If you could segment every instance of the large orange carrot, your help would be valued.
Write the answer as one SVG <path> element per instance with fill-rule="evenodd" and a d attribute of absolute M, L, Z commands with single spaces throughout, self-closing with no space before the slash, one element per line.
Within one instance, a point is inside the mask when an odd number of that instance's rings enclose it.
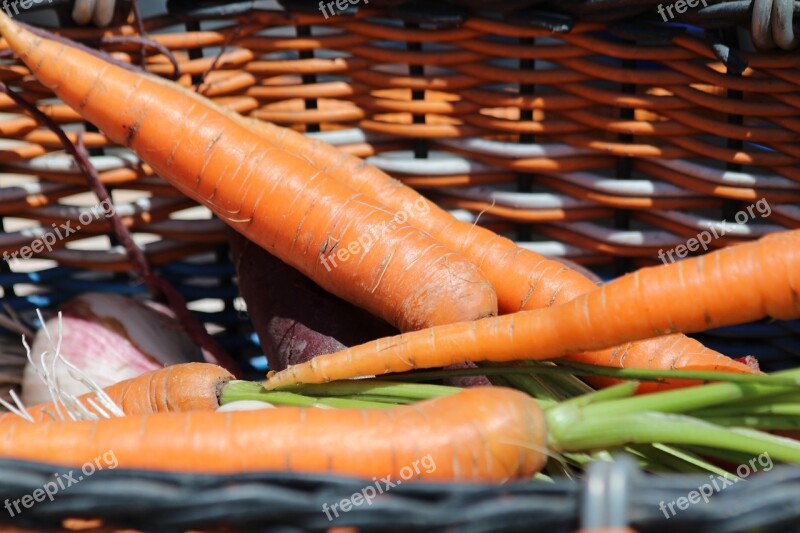
<path fill-rule="evenodd" d="M 267 470 L 344 474 L 356 476 L 401 479 L 421 478 L 427 480 L 496 481 L 531 476 L 544 465 L 547 432 L 543 416 L 536 401 L 523 393 L 498 387 L 468 389 L 457 394 L 392 409 L 359 410 L 353 409 L 330 410 L 288 407 L 266 410 L 221 413 L 200 411 L 181 413 L 166 413 L 91 421 L 20 424 L 0 436 L 0 456 L 72 466 L 78 466 L 107 451 L 112 450 L 120 467 L 191 472 L 232 472 Z"/>
<path fill-rule="evenodd" d="M 469 361 L 501 361 L 550 358 L 680 331 L 692 332 L 764 318 L 790 319 L 800 317 L 800 230 L 770 234 L 755 242 L 732 247 L 670 265 L 646 268 L 613 281 L 564 304 L 547 309 L 528 311 L 470 322 L 448 325 L 382 339 L 324 356 L 275 374 L 264 384 L 267 389 L 294 383 L 318 383 L 359 376 L 443 366 Z"/>
<path fill-rule="evenodd" d="M 144 373 L 136 377 L 121 381 L 103 389 L 110 399 L 127 415 L 140 415 L 161 412 L 179 412 L 193 410 L 212 410 L 219 407 L 218 399 L 223 386 L 234 377 L 223 368 L 216 365 L 204 363 L 186 363 L 174 365 Z M 59 411 L 52 403 L 43 403 L 26 408 L 34 422 L 52 421 Z M 76 398 L 89 412 L 98 416 L 98 412 L 89 400 L 94 400 L 97 404 L 102 406 L 95 393 L 87 393 Z M 29 423 L 13 413 L 5 413 L 0 416 L 0 426 L 15 422 Z"/>
<path fill-rule="evenodd" d="M 501 312 L 531 309 L 562 302 L 593 288 L 593 284 L 582 276 L 560 264 L 518 247 L 514 243 L 487 230 L 459 222 L 431 203 L 428 216 L 416 216 L 410 221 L 446 245 L 459 251 L 476 263 L 497 289 Z M 397 212 L 420 200 L 420 196 L 410 188 L 405 187 L 378 170 L 321 142 L 314 143 L 291 131 L 255 121 L 249 122 L 233 113 L 227 115 L 244 127 L 249 126 L 264 139 L 289 148 L 297 155 L 320 169 L 324 168 L 338 179 L 363 193 L 384 203 L 391 209 Z M 576 359 L 605 365 L 650 368 L 713 368 L 744 372 L 753 371 L 704 347 L 696 341 L 679 336 L 673 338 L 629 344 L 595 353 L 572 355 Z M 467 318 L 471 315 L 488 314 L 485 310 L 492 305 L 475 305 L 475 311 L 463 305 L 470 297 L 458 295 L 449 301 L 461 301 L 459 306 L 450 306 L 453 312 L 426 323 L 444 323 Z M 343 294 L 331 287 L 335 280 L 323 280 L 311 274 L 313 279 L 332 292 L 374 312 L 374 306 L 359 304 L 361 294 Z M 198 108 L 207 109 L 212 103 L 196 95 L 187 95 L 183 95 Z M 473 272 L 458 275 L 458 269 L 452 269 L 452 277 L 473 280 Z M 21 48 L 30 36 L 23 33 L 12 40 Z M 405 327 L 382 312 L 375 313 L 407 331 L 415 327 Z M 153 77 L 147 77 L 152 83 L 161 85 L 167 92 L 172 86 Z M 436 304 L 431 298 L 439 291 L 433 291 L 424 299 L 428 307 Z M 475 292 L 485 293 L 481 283 L 469 283 Z M 459 283 L 451 293 L 470 292 Z M 392 250 L 395 243 L 382 238 L 387 250 Z M 388 292 L 404 294 L 405 286 Z M 391 252 L 381 255 L 376 249 L 375 256 L 392 257 Z M 384 287 L 393 285 L 383 276 Z M 260 239 L 252 239 L 271 251 Z M 365 299 L 378 298 L 379 294 L 371 294 Z M 364 280 L 355 275 L 356 283 Z M 431 271 L 420 267 L 420 272 Z M 462 314 L 453 315 L 463 308 Z M 309 271 L 298 268 L 307 275 Z M 116 101 L 108 107 L 116 107 Z M 324 277 L 325 272 L 316 272 Z M 483 298 L 475 297 L 476 302 Z"/>
<path fill-rule="evenodd" d="M 31 34 L 0 12 L 0 32 L 41 83 L 117 143 L 130 147 L 155 171 L 188 196 L 205 205 L 230 226 L 318 283 L 322 288 L 374 313 L 404 331 L 491 315 L 497 312 L 495 291 L 472 263 L 457 255 L 426 234 L 394 217 L 383 206 L 320 172 L 302 159 L 273 146 L 209 105 L 202 105 L 176 88 L 112 64 L 76 48 Z"/>
<path fill-rule="evenodd" d="M 500 312 L 505 313 L 541 308 L 564 303 L 595 288 L 594 281 L 559 262 L 518 246 L 512 241 L 487 229 L 459 221 L 411 188 L 392 178 L 382 171 L 322 141 L 311 139 L 297 132 L 226 110 L 230 117 L 272 143 L 308 160 L 313 166 L 396 212 L 407 211 L 422 202 L 427 205 L 426 214 L 409 219 L 411 224 L 428 233 L 445 245 L 476 263 L 495 288 Z M 724 356 L 681 334 L 676 334 L 593 351 L 569 354 L 567 358 L 590 364 L 631 368 L 702 370 L 714 370 L 749 373 L 754 369 Z M 688 385 L 696 382 L 685 380 L 666 380 L 659 383 L 642 383 L 639 392 Z M 617 380 L 589 378 L 596 385 L 607 385 Z"/>
<path fill-rule="evenodd" d="M 500 311 L 505 313 L 560 304 L 594 288 L 594 282 L 556 261 L 547 259 L 483 228 L 458 221 L 442 209 L 378 169 L 323 142 L 312 140 L 294 131 L 253 119 L 248 119 L 221 107 L 191 91 L 179 88 L 182 93 L 199 107 L 214 109 L 278 147 L 282 147 L 311 165 L 396 212 L 409 212 L 410 207 L 424 201 L 428 214 L 413 217 L 409 223 L 428 233 L 445 245 L 473 261 L 495 287 Z M 571 354 L 570 358 L 588 363 L 624 367 L 686 369 L 713 369 L 740 372 L 753 372 L 751 368 L 724 357 L 693 339 L 676 335 L 627 344 L 595 352 Z M 150 81 L 168 88 L 178 87 L 154 76 L 147 76 Z M 643 384 L 641 390 L 663 388 L 664 384 Z M 687 385 L 691 381 L 669 381 L 669 386 Z"/>

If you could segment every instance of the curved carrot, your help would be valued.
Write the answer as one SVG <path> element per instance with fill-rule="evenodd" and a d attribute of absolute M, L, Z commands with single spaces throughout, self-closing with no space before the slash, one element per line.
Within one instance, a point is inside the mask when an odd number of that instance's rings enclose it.
<path fill-rule="evenodd" d="M 0 434 L 0 456 L 78 467 L 97 455 L 112 450 L 122 468 L 219 473 L 266 470 L 343 474 L 366 477 L 409 479 L 408 472 L 425 480 L 498 481 L 529 476 L 539 471 L 545 461 L 547 433 L 544 417 L 535 400 L 521 392 L 498 387 L 473 388 L 453 395 L 398 408 L 369 410 L 284 407 L 260 411 L 163 413 L 90 421 L 17 424 L 13 431 Z"/>
<path fill-rule="evenodd" d="M 500 312 L 505 313 L 536 309 L 564 303 L 595 288 L 595 281 L 561 263 L 517 246 L 514 242 L 487 229 L 459 221 L 414 190 L 360 159 L 319 140 L 311 139 L 297 132 L 223 109 L 230 117 L 268 141 L 306 159 L 316 168 L 396 211 L 407 210 L 418 202 L 427 204 L 427 215 L 413 218 L 410 223 L 433 236 L 442 243 L 476 263 L 495 288 Z M 653 339 L 648 339 L 601 350 L 569 354 L 567 358 L 588 364 L 634 368 L 700 370 L 717 370 L 751 374 L 757 371 L 704 346 L 698 341 L 680 334 Z M 691 380 L 667 380 L 657 383 L 640 383 L 638 390 L 644 392 L 699 383 Z M 619 380 L 588 378 L 594 385 L 609 385 Z"/>
<path fill-rule="evenodd" d="M 220 112 L 175 88 L 106 62 L 79 49 L 33 35 L 0 12 L 0 30 L 10 46 L 29 67 L 38 80 L 115 142 L 130 147 L 157 172 L 183 193 L 213 210 L 223 221 L 330 292 L 381 317 L 403 331 L 497 314 L 495 292 L 476 266 L 386 210 L 383 206 L 320 172 L 303 159 L 290 154 L 255 135 Z"/>
<path fill-rule="evenodd" d="M 113 402 L 127 415 L 140 415 L 161 412 L 177 412 L 193 410 L 212 410 L 219 407 L 218 398 L 224 384 L 233 379 L 233 375 L 223 368 L 216 365 L 205 363 L 184 363 L 170 366 L 142 374 L 134 378 L 127 379 L 103 389 Z M 51 422 L 58 411 L 52 403 L 43 403 L 26 409 L 35 422 Z M 95 393 L 88 393 L 76 398 L 87 410 L 94 414 L 99 414 L 89 401 L 90 399 L 102 406 Z M 11 413 L 0 414 L 0 426 L 16 422 L 27 423 L 23 418 Z"/>
<path fill-rule="evenodd" d="M 503 313 L 547 307 L 565 302 L 594 288 L 594 282 L 578 272 L 529 250 L 518 247 L 515 243 L 484 228 L 459 221 L 415 191 L 362 160 L 319 140 L 314 140 L 292 130 L 242 116 L 184 88 L 167 82 L 155 76 L 145 75 L 154 83 L 177 89 L 199 106 L 213 108 L 270 143 L 285 149 L 341 182 L 397 212 L 408 211 L 409 207 L 423 202 L 428 212 L 409 220 L 410 224 L 430 234 L 439 241 L 477 264 L 496 290 L 499 310 Z M 664 338 L 650 339 L 601 350 L 567 355 L 571 359 L 593 364 L 619 367 L 706 370 L 712 369 L 751 373 L 756 371 L 705 347 L 696 340 L 678 334 Z M 639 386 L 640 392 L 695 383 L 688 380 L 666 380 L 666 383 L 644 383 Z M 594 379 L 595 384 L 607 384 L 614 381 Z"/>
<path fill-rule="evenodd" d="M 359 376 L 443 366 L 469 361 L 505 361 L 525 359 L 546 359 L 679 331 L 692 332 L 764 318 L 790 319 L 800 317 L 800 230 L 771 234 L 755 242 L 731 247 L 666 266 L 645 268 L 611 282 L 564 304 L 547 309 L 528 311 L 470 322 L 447 325 L 378 340 L 317 358 L 308 363 L 293 366 L 270 377 L 264 385 L 268 389 L 295 383 L 318 383 Z M 720 365 L 728 364 L 729 358 L 720 355 Z M 681 366 L 691 368 L 690 362 Z"/>

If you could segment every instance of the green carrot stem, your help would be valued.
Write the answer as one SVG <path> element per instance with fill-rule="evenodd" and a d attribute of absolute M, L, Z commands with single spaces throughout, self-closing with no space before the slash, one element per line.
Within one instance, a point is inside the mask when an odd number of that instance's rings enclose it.
<path fill-rule="evenodd" d="M 370 379 L 361 379 L 357 380 L 344 380 L 321 384 L 303 384 L 288 386 L 280 390 L 312 396 L 357 396 L 364 395 L 411 400 L 425 400 L 456 393 L 463 389 L 456 387 L 428 384 L 404 383 Z"/>
<path fill-rule="evenodd" d="M 486 377 L 494 387 L 495 386 L 506 387 L 513 388 L 510 383 L 506 380 L 504 376 L 500 375 L 493 375 L 489 372 Z M 523 390 L 523 392 L 527 392 L 530 394 L 527 390 Z"/>
<path fill-rule="evenodd" d="M 637 386 L 636 382 L 623 382 L 597 391 L 593 391 L 589 393 L 566 400 L 554 405 L 553 407 L 568 410 L 575 408 L 582 408 L 592 404 L 623 398 L 629 397 L 635 393 Z"/>
<path fill-rule="evenodd" d="M 674 379 L 697 380 L 711 382 L 718 382 L 758 384 L 793 387 L 800 386 L 800 376 L 783 376 L 779 374 L 766 375 L 740 374 L 714 371 L 662 370 L 631 368 L 618 368 L 580 363 L 562 359 L 556 359 L 555 363 L 560 367 L 568 370 L 577 375 L 588 375 L 630 380 L 663 382 Z"/>
<path fill-rule="evenodd" d="M 550 415 L 558 410 L 552 409 L 547 412 L 550 448 L 557 451 L 581 451 L 616 448 L 629 444 L 659 443 L 679 445 L 695 445 L 717 449 L 737 451 L 754 455 L 766 453 L 775 461 L 800 464 L 800 442 L 756 431 L 737 428 L 725 428 L 686 416 L 653 412 L 601 417 L 584 416 L 589 407 L 583 410 L 575 410 L 579 416 L 565 417 L 563 412 L 556 419 Z"/>
<path fill-rule="evenodd" d="M 413 399 L 394 397 L 365 394 L 363 395 L 335 396 L 335 398 L 346 400 L 351 400 L 375 402 L 393 405 L 405 405 L 414 403 L 418 401 Z"/>
<path fill-rule="evenodd" d="M 671 446 L 656 443 L 648 445 L 635 445 L 628 447 L 628 450 L 636 453 L 644 458 L 653 469 L 659 467 L 661 471 L 665 471 L 687 473 L 713 473 L 725 476 L 729 475 L 725 470 L 710 463 L 706 460 L 684 448 L 679 449 Z"/>
<path fill-rule="evenodd" d="M 790 393 L 774 394 L 766 395 L 763 397 L 752 397 L 726 403 L 722 405 L 712 406 L 695 411 L 695 413 L 707 413 L 711 415 L 738 414 L 746 412 L 766 412 L 769 410 L 779 410 L 784 414 L 797 414 L 797 409 L 800 408 L 800 395 L 797 390 Z"/>
<path fill-rule="evenodd" d="M 509 374 L 504 376 L 505 381 L 512 387 L 527 393 L 535 398 L 551 401 L 557 401 L 561 399 L 556 391 L 544 380 L 539 379 L 535 376 L 531 375 L 515 374 Z"/>
<path fill-rule="evenodd" d="M 667 380 L 681 379 L 714 382 L 723 382 L 774 385 L 783 385 L 787 387 L 795 387 L 800 384 L 799 377 L 784 377 L 779 374 L 763 375 L 741 374 L 707 371 L 661 370 L 604 367 L 571 362 L 558 359 L 556 365 L 546 365 L 541 362 L 528 361 L 526 365 L 519 364 L 511 365 L 482 366 L 478 368 L 467 368 L 447 370 L 418 371 L 385 376 L 381 376 L 383 380 L 401 380 L 411 382 L 437 380 L 450 377 L 484 375 L 488 377 L 496 375 L 554 375 L 576 375 L 606 377 L 624 380 L 648 381 L 663 382 Z"/>
<path fill-rule="evenodd" d="M 762 396 L 750 396 L 727 402 L 721 405 L 710 406 L 690 412 L 695 416 L 708 414 L 710 416 L 728 414 L 740 414 L 751 411 L 760 406 L 783 405 L 796 405 L 800 404 L 800 391 L 795 390 L 788 392 L 772 394 L 766 394 Z"/>
<path fill-rule="evenodd" d="M 531 391 L 524 388 L 519 388 L 517 389 L 529 394 L 535 399 L 542 410 L 547 409 L 558 404 L 558 401 L 534 397 Z M 507 381 L 506 376 L 487 376 L 492 384 L 491 385 L 512 388 L 516 388 L 511 383 Z M 523 383 L 522 386 L 527 386 L 527 383 Z"/>
<path fill-rule="evenodd" d="M 796 416 L 750 415 L 746 414 L 735 416 L 722 416 L 704 417 L 703 419 L 715 424 L 728 427 L 744 427 L 765 430 L 795 430 L 800 429 L 800 419 Z"/>
<path fill-rule="evenodd" d="M 592 388 L 578 378 L 572 373 L 567 373 L 557 367 L 550 361 L 519 361 L 516 366 L 540 370 L 557 369 L 557 372 L 533 374 L 514 373 L 509 375 L 507 379 L 518 386 L 528 382 L 536 382 L 546 389 L 552 397 L 547 399 L 561 400 L 592 392 Z M 482 362 L 479 366 L 491 367 L 504 366 L 498 363 Z"/>
<path fill-rule="evenodd" d="M 682 389 L 677 389 L 653 393 L 645 395 L 600 403 L 587 407 L 586 416 L 602 418 L 616 415 L 636 413 L 649 411 L 666 412 L 688 412 L 747 398 L 756 398 L 760 400 L 772 395 L 784 394 L 798 391 L 799 386 L 775 385 L 768 385 L 761 383 L 727 383 L 722 382 Z M 795 378 L 800 376 L 800 368 L 778 374 L 782 377 Z"/>
<path fill-rule="evenodd" d="M 692 415 L 701 418 L 746 415 L 771 415 L 794 416 L 800 415 L 800 404 L 794 403 L 757 403 L 752 405 L 744 404 L 739 404 L 731 406 L 726 405 L 695 411 L 691 413 Z"/>
<path fill-rule="evenodd" d="M 728 475 L 730 478 L 735 478 L 740 476 L 732 474 L 734 473 L 737 466 L 747 463 L 755 457 L 753 455 L 727 450 L 714 449 L 712 450 L 699 446 L 694 446 L 685 448 L 704 456 L 714 455 L 718 459 L 728 464 L 731 471 Z M 758 467 L 763 471 L 763 465 Z M 771 469 L 768 464 L 767 468 Z"/>
<path fill-rule="evenodd" d="M 391 407 L 391 404 L 351 399 L 316 397 L 311 397 L 284 391 L 265 391 L 260 383 L 245 381 L 231 381 L 224 388 L 220 398 L 220 405 L 224 405 L 235 401 L 246 400 L 264 401 L 276 405 L 298 406 L 306 407 L 355 408 L 363 409 L 370 408 L 384 408 Z"/>

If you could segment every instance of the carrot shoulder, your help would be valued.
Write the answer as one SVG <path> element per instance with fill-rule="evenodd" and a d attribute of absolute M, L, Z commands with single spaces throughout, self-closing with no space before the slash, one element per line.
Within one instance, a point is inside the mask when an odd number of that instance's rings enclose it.
<path fill-rule="evenodd" d="M 559 306 L 429 329 L 379 340 L 317 358 L 308 363 L 291 367 L 270 377 L 264 385 L 268 389 L 295 383 L 317 383 L 359 376 L 443 366 L 468 361 L 507 361 L 523 359 L 546 359 L 679 331 L 692 332 L 764 318 L 790 319 L 800 316 L 800 230 L 770 234 L 755 242 L 728 248 L 666 266 L 650 267 L 622 277 Z"/>
<path fill-rule="evenodd" d="M 72 466 L 78 466 L 107 451 L 113 451 L 120 468 L 219 473 L 266 470 L 337 474 L 411 480 L 407 474 L 427 480 L 497 481 L 530 476 L 544 465 L 547 430 L 542 413 L 535 400 L 520 392 L 498 387 L 468 389 L 457 394 L 398 408 L 369 410 L 280 407 L 276 409 L 222 413 L 198 411 L 182 413 L 166 413 L 91 421 L 16 424 L 14 431 L 0 434 L 0 456 Z"/>
<path fill-rule="evenodd" d="M 131 379 L 124 380 L 103 389 L 110 399 L 127 415 L 140 415 L 161 412 L 179 412 L 193 410 L 212 410 L 219 407 L 218 398 L 223 386 L 234 377 L 225 368 L 206 363 L 185 363 L 147 372 Z M 52 421 L 58 412 L 53 403 L 43 403 L 26 408 L 34 422 Z M 91 404 L 90 399 L 102 406 L 98 401 L 95 393 L 88 393 L 76 398 L 89 412 L 98 415 L 97 409 Z M 0 426 L 17 422 L 28 423 L 16 414 L 6 413 L 0 416 Z"/>
<path fill-rule="evenodd" d="M 152 168 L 184 194 L 205 205 L 237 231 L 310 278 L 326 290 L 381 317 L 403 331 L 496 314 L 497 306 L 494 290 L 475 265 L 390 213 L 379 203 L 328 177 L 302 159 L 268 143 L 197 97 L 191 99 L 174 86 L 128 71 L 73 47 L 32 35 L 0 12 L 0 32 L 41 83 L 117 143 L 130 147 Z"/>

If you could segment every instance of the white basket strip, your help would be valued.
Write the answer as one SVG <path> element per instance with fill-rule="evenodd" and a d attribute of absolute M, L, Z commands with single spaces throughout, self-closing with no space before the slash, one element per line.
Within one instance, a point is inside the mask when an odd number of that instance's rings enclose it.
<path fill-rule="evenodd" d="M 439 144 L 490 156 L 515 159 L 544 157 L 549 158 L 562 158 L 586 155 L 597 155 L 596 151 L 572 146 L 560 143 L 539 144 L 533 143 L 529 144 L 506 142 L 477 138 L 464 138 L 462 139 L 444 139 L 436 140 Z"/>
<path fill-rule="evenodd" d="M 554 177 L 581 187 L 603 193 L 622 196 L 639 197 L 655 197 L 662 198 L 666 197 L 677 198 L 699 196 L 695 193 L 668 183 L 643 179 L 615 179 L 588 172 L 552 173 L 544 172 L 542 174 Z"/>
<path fill-rule="evenodd" d="M 365 161 L 390 174 L 400 173 L 409 175 L 440 176 L 497 172 L 498 168 L 463 157 L 441 151 L 430 151 L 427 158 L 414 158 L 412 151 L 392 151 L 369 157 Z"/>
<path fill-rule="evenodd" d="M 540 210 L 561 209 L 565 210 L 599 206 L 596 202 L 578 199 L 565 195 L 550 193 L 531 193 L 497 190 L 482 186 L 479 187 L 437 189 L 440 193 L 454 197 L 484 202 L 500 206 L 524 209 Z"/>
<path fill-rule="evenodd" d="M 652 163 L 659 165 L 703 181 L 735 187 L 750 188 L 762 188 L 800 190 L 800 183 L 775 174 L 759 174 L 718 169 L 683 160 L 652 160 Z"/>

